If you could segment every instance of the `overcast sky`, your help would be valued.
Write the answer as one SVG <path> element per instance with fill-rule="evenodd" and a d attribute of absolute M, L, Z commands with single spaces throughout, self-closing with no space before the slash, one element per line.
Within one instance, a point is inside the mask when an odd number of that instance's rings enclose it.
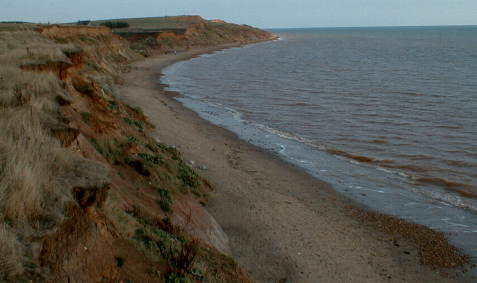
<path fill-rule="evenodd" d="M 253 25 L 263 28 L 290 27 L 384 26 L 435 25 L 477 25 L 477 0 L 173 0 L 169 1 L 149 0 L 11 0 L 0 0 L 0 21 L 64 22 L 68 22 L 87 19 L 103 19 L 133 17 L 142 17 L 172 15 L 200 15 L 208 19 L 220 18 L 230 22 Z"/>

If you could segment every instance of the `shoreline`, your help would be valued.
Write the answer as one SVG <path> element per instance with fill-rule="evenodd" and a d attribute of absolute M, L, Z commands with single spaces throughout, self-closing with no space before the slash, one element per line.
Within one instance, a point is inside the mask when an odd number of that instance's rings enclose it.
<path fill-rule="evenodd" d="M 223 228 L 230 239 L 233 257 L 259 281 L 306 282 L 320 281 L 376 282 L 387 281 L 454 282 L 451 277 L 443 277 L 426 266 L 420 265 L 418 255 L 422 249 L 404 235 L 395 235 L 391 228 L 391 233 L 378 227 L 407 226 L 391 221 L 375 221 L 377 225 L 362 225 L 372 219 L 383 219 L 370 212 L 335 191 L 327 184 L 309 175 L 300 168 L 286 162 L 274 154 L 243 141 L 230 131 L 211 124 L 173 98 L 176 94 L 166 91 L 159 80 L 162 69 L 178 61 L 187 60 L 202 54 L 233 47 L 238 47 L 244 44 L 231 44 L 223 46 L 201 49 L 170 55 L 152 57 L 133 63 L 133 71 L 126 75 L 126 84 L 121 89 L 122 96 L 129 104 L 142 107 L 146 115 L 156 127 L 155 137 L 168 144 L 177 146 L 186 158 L 208 168 L 197 172 L 209 179 L 216 189 L 206 207 Z M 415 230 L 411 237 L 433 237 L 426 229 L 407 224 L 408 230 Z M 352 211 L 364 216 L 369 213 L 368 217 L 354 217 Z M 453 270 L 440 270 L 452 274 Z"/>

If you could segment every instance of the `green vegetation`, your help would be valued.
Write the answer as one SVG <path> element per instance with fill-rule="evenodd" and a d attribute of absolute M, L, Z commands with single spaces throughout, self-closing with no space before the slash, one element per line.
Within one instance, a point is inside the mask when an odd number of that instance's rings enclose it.
<path fill-rule="evenodd" d="M 125 122 L 129 125 L 137 127 L 140 132 L 143 132 L 144 130 L 144 126 L 142 122 L 140 121 L 134 120 L 127 117 L 125 117 L 124 119 L 124 123 Z"/>
<path fill-rule="evenodd" d="M 163 144 L 159 143 L 156 145 L 164 152 L 168 152 L 172 155 L 172 159 L 175 160 L 180 160 L 181 158 L 181 154 L 177 149 L 177 148 Z"/>
<path fill-rule="evenodd" d="M 117 113 L 119 111 L 119 107 L 116 101 L 112 100 L 108 101 L 108 103 L 107 108 L 111 111 Z"/>
<path fill-rule="evenodd" d="M 157 155 L 153 155 L 145 153 L 139 153 L 138 156 L 142 158 L 147 163 L 154 165 L 161 165 L 163 162 L 163 160 L 161 156 Z"/>
<path fill-rule="evenodd" d="M 185 163 L 184 161 L 180 160 L 178 164 L 178 169 L 179 173 L 178 178 L 182 181 L 183 185 L 187 186 L 194 189 L 198 188 L 200 184 L 200 181 L 198 176 L 196 172 Z"/>
<path fill-rule="evenodd" d="M 191 281 L 188 279 L 182 274 L 174 272 L 169 272 L 171 273 L 166 274 L 165 278 L 165 282 L 168 283 L 188 283 Z"/>
<path fill-rule="evenodd" d="M 124 21 L 107 21 L 100 24 L 102 26 L 106 26 L 112 29 L 117 28 L 128 28 L 130 26 L 129 23 L 128 23 Z"/>
<path fill-rule="evenodd" d="M 80 114 L 83 121 L 83 122 L 88 123 L 89 123 L 90 119 L 90 113 L 88 112 L 81 112 Z"/>
<path fill-rule="evenodd" d="M 132 108 L 134 112 L 142 117 L 144 116 L 144 114 L 142 108 L 138 107 L 134 107 Z"/>
<path fill-rule="evenodd" d="M 132 136 L 128 136 L 127 139 L 128 143 L 138 143 L 139 141 L 136 137 Z"/>
<path fill-rule="evenodd" d="M 105 158 L 109 161 L 116 162 L 118 161 L 120 156 L 121 156 L 122 151 L 120 150 L 119 145 L 116 140 L 108 140 L 110 139 L 103 140 L 99 140 L 92 138 L 90 140 L 93 145 L 98 152 Z"/>
<path fill-rule="evenodd" d="M 164 212 L 169 212 L 171 207 L 172 201 L 172 199 L 170 193 L 167 189 L 158 189 L 160 196 L 159 204 L 161 208 Z"/>

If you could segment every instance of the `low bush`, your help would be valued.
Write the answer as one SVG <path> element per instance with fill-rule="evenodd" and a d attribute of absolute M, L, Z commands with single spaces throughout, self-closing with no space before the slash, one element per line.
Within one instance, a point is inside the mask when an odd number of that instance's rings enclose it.
<path fill-rule="evenodd" d="M 125 28 L 130 27 L 129 23 L 125 22 L 117 21 L 108 21 L 100 24 L 102 25 L 100 26 L 106 26 L 112 29 L 117 28 Z"/>

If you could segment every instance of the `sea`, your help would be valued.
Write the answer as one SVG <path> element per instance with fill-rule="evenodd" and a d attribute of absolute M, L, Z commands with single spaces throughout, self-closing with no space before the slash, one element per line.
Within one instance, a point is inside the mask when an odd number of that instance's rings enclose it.
<path fill-rule="evenodd" d="M 280 40 L 266 42 L 218 51 L 174 64 L 164 70 L 161 80 L 170 90 L 182 93 L 177 99 L 204 118 L 235 133 L 241 138 L 267 150 L 302 168 L 312 175 L 332 185 L 335 190 L 373 210 L 396 216 L 447 233 L 449 240 L 476 260 L 477 256 L 477 26 L 447 26 L 443 27 L 390 27 L 291 29 L 271 30 L 280 36 Z"/>

